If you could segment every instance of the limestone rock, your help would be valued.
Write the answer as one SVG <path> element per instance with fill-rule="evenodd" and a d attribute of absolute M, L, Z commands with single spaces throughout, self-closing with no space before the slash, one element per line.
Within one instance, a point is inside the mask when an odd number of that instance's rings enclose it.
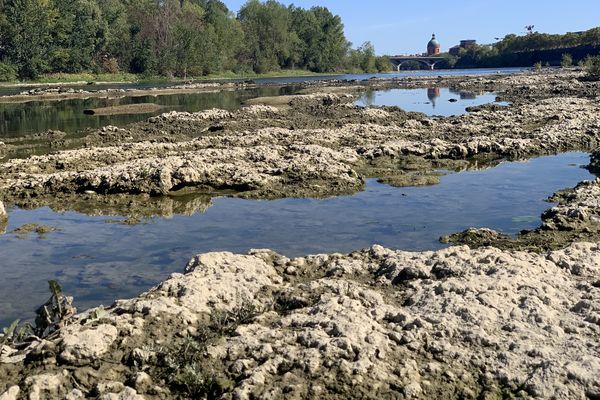
<path fill-rule="evenodd" d="M 125 387 L 121 392 L 117 393 L 110 393 L 100 396 L 100 400 L 145 400 L 145 397 L 139 394 L 133 389 L 129 387 Z"/>
<path fill-rule="evenodd" d="M 75 364 L 84 364 L 94 360 L 105 354 L 116 339 L 118 335 L 118 330 L 114 325 L 103 324 L 93 328 L 83 329 L 76 326 L 68 326 L 61 331 L 61 343 L 62 351 L 60 354 L 61 359 L 67 362 Z"/>
<path fill-rule="evenodd" d="M 0 395 L 0 400 L 17 400 L 20 391 L 20 387 L 16 385 L 15 386 L 11 386 L 7 391 Z"/>

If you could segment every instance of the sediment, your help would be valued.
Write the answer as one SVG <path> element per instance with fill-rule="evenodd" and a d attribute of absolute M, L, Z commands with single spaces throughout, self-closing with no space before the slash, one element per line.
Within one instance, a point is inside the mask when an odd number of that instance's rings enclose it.
<path fill-rule="evenodd" d="M 65 325 L 46 338 L 30 337 L 3 345 L 0 366 L 0 398 L 81 398 L 85 397 L 135 399 L 200 398 L 245 399 L 261 398 L 398 399 L 458 398 L 473 399 L 517 398 L 600 399 L 600 201 L 600 179 L 558 193 L 549 199 L 557 204 L 542 214 L 540 228 L 512 237 L 479 227 L 445 238 L 451 242 L 469 244 L 432 252 L 403 252 L 376 246 L 349 254 L 325 254 L 289 259 L 268 250 L 255 250 L 246 255 L 210 253 L 195 256 L 184 270 L 134 299 L 117 301 L 111 307 L 88 310 L 65 321 Z M 573 150 L 592 152 L 589 170 L 599 171 L 600 109 L 598 83 L 585 81 L 578 71 L 567 72 L 467 78 L 461 77 L 307 84 L 303 94 L 281 99 L 259 99 L 237 111 L 211 110 L 195 113 L 170 112 L 133 125 L 89 131 L 79 142 L 62 137 L 62 146 L 75 148 L 0 163 L 0 199 L 9 206 L 36 207 L 47 205 L 59 210 L 73 209 L 93 215 L 124 215 L 133 218 L 201 211 L 210 205 L 210 197 L 224 194 L 251 198 L 322 197 L 362 191 L 366 177 L 395 185 L 435 184 L 440 171 L 486 168 L 503 159 L 518 159 Z M 435 118 L 390 107 L 360 108 L 353 104 L 356 94 L 370 87 L 426 87 L 436 82 L 467 90 L 495 91 L 510 107 L 480 107 L 463 116 Z"/>

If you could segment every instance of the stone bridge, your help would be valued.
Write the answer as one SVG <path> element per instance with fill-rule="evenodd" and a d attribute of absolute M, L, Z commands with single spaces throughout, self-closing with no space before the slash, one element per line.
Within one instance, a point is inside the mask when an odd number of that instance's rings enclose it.
<path fill-rule="evenodd" d="M 400 71 L 400 68 L 404 63 L 413 61 L 414 62 L 418 62 L 428 66 L 432 70 L 434 69 L 436 64 L 446 59 L 444 57 L 428 56 L 392 56 L 389 61 L 393 64 L 397 71 Z"/>

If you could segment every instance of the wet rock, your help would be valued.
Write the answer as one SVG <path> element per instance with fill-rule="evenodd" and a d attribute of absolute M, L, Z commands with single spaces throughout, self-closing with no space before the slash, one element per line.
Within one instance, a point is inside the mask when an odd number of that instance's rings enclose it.
<path fill-rule="evenodd" d="M 462 232 L 443 236 L 439 239 L 443 243 L 466 244 L 470 246 L 477 247 L 491 245 L 496 242 L 501 238 L 507 237 L 491 229 L 485 228 L 469 228 Z"/>

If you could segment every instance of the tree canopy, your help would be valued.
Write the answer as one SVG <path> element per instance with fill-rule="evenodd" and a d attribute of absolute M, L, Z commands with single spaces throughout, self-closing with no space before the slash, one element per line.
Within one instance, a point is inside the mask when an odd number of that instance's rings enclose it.
<path fill-rule="evenodd" d="M 349 69 L 380 70 L 389 68 L 384 59 L 376 59 L 371 45 L 367 44 L 353 51 L 344 34 L 342 19 L 324 7 L 303 8 L 284 5 L 274 0 L 250 0 L 234 15 L 221 0 L 0 0 L 0 69 L 16 72 L 19 78 L 26 79 L 35 78 L 43 73 L 114 72 L 128 72 L 153 75 L 198 76 L 228 71 L 261 73 L 287 68 L 304 69 L 316 72 L 330 72 Z"/>

